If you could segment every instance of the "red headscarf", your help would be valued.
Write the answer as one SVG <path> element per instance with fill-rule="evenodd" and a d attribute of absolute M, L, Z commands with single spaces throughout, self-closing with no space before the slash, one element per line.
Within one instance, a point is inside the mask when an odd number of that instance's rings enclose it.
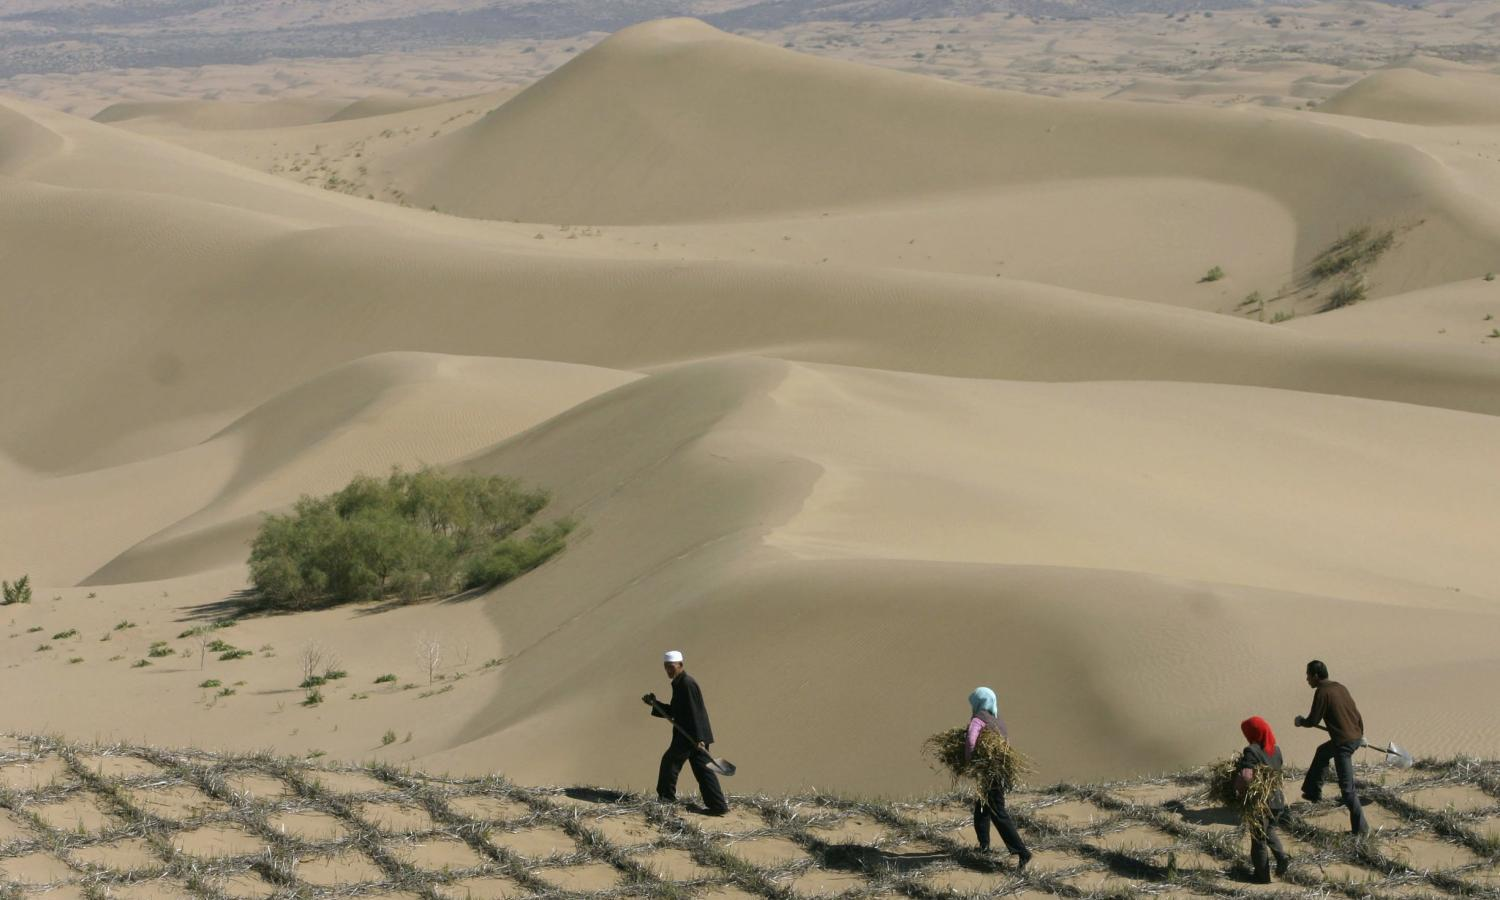
<path fill-rule="evenodd" d="M 1261 746 L 1268 755 L 1274 754 L 1276 747 L 1276 742 L 1274 734 L 1268 723 L 1259 716 L 1253 716 L 1241 722 L 1241 730 L 1248 742 Z"/>

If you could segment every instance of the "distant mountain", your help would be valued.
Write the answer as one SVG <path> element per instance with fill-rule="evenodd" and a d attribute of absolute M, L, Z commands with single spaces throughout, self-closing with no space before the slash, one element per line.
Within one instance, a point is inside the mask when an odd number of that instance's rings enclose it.
<path fill-rule="evenodd" d="M 728 0 L 478 0 L 356 0 L 331 11 L 326 5 L 205 0 L 13 0 L 0 12 L 0 77 L 29 73 L 93 71 L 101 68 L 255 63 L 268 58 L 338 57 L 512 39 L 565 37 L 591 32 L 611 32 L 646 20 L 681 15 L 697 16 L 722 29 L 769 29 L 813 21 L 869 22 L 1014 12 L 1022 15 L 1076 18 L 1127 13 L 1221 9 L 1254 5 L 1257 0 Z"/>

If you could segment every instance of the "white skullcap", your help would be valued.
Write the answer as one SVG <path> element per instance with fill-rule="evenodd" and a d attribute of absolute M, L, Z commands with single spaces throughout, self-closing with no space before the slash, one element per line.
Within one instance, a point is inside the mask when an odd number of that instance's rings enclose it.
<path fill-rule="evenodd" d="M 677 650 L 671 650 L 664 653 L 663 659 L 664 663 L 682 663 L 684 659 L 682 652 Z"/>

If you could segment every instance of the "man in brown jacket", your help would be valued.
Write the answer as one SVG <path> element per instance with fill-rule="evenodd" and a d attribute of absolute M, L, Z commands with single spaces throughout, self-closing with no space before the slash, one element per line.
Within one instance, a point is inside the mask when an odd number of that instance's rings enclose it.
<path fill-rule="evenodd" d="M 1295 726 L 1312 728 L 1324 724 L 1331 738 L 1319 746 L 1302 785 L 1302 798 L 1315 803 L 1321 799 L 1321 789 L 1330 761 L 1335 764 L 1343 804 L 1349 809 L 1351 832 L 1357 835 L 1368 834 L 1369 827 L 1362 810 L 1354 779 L 1353 755 L 1363 744 L 1364 732 L 1362 718 L 1350 692 L 1341 684 L 1330 680 L 1326 663 L 1315 659 L 1306 665 L 1307 684 L 1315 690 L 1312 706 L 1308 716 L 1296 716 Z"/>

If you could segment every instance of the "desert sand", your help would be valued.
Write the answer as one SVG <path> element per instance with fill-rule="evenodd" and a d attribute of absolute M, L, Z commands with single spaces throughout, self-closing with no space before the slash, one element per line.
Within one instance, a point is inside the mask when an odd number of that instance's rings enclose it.
<path fill-rule="evenodd" d="M 1494 61 L 1375 56 L 1415 12 L 1325 3 L 1265 26 L 1265 11 L 1230 11 L 1186 24 L 1242 53 L 1241 70 L 1148 73 L 1184 36 L 1154 40 L 1142 16 L 1121 32 L 1144 49 L 1123 75 L 1095 57 L 1021 85 L 936 71 L 905 72 L 847 42 L 818 54 L 783 34 L 733 35 L 688 18 L 644 23 L 552 60 L 562 64 L 522 90 L 498 78 L 457 83 L 444 96 L 346 83 L 265 101 L 116 94 L 71 77 L 0 97 L 0 410 L 0 576 L 31 575 L 35 602 L 0 608 L 4 729 L 111 741 L 321 755 L 544 783 L 649 789 L 666 735 L 636 698 L 664 688 L 660 651 L 680 647 L 705 690 L 722 750 L 742 766 L 734 789 L 906 796 L 944 783 L 917 755 L 923 736 L 964 720 L 968 690 L 987 682 L 1042 779 L 1092 780 L 1177 770 L 1232 750 L 1245 715 L 1270 718 L 1293 759 L 1308 759 L 1317 736 L 1289 727 L 1308 702 L 1302 663 L 1320 656 L 1357 695 L 1371 734 L 1429 756 L 1500 754 L 1500 713 L 1489 697 L 1500 671 L 1500 281 L 1500 81 Z M 565 553 L 487 596 L 243 619 L 215 635 L 251 655 L 223 661 L 184 632 L 235 613 L 247 582 L 246 545 L 262 516 L 363 473 L 423 464 L 514 476 L 554 492 L 548 514 L 583 522 Z M 316 707 L 301 706 L 299 657 L 313 644 L 348 672 Z M 1389 245 L 1331 278 L 1314 275 L 1334 244 L 1358 228 Z M 1106 25 L 993 19 L 985 27 L 1051 35 L 1107 46 Z M 1500 9 L 1478 2 L 1427 15 L 1435 47 Z M 1362 15 L 1381 38 L 1316 22 Z M 432 679 L 414 649 L 435 640 L 444 652 Z"/>

